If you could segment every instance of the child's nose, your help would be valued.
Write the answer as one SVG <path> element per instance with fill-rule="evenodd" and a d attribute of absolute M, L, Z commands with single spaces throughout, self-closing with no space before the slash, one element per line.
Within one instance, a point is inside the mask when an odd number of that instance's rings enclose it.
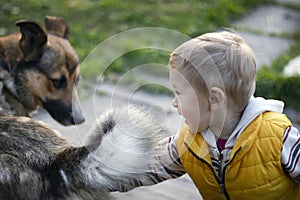
<path fill-rule="evenodd" d="M 174 99 L 172 101 L 172 106 L 176 108 L 178 108 L 178 103 L 176 97 L 174 97 Z"/>

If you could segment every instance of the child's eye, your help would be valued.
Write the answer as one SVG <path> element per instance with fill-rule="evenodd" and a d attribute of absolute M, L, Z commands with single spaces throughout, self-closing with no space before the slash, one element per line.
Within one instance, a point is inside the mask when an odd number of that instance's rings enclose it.
<path fill-rule="evenodd" d="M 182 94 L 178 91 L 173 92 L 177 95 L 178 95 Z"/>

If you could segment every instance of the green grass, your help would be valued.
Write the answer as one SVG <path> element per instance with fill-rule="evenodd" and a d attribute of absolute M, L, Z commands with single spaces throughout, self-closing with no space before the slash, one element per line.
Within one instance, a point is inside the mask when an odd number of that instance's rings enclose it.
<path fill-rule="evenodd" d="M 111 36 L 130 29 L 144 27 L 160 27 L 174 30 L 191 37 L 194 37 L 205 32 L 214 31 L 221 27 L 229 27 L 232 20 L 242 15 L 259 4 L 274 2 L 271 0 L 190 0 L 144 0 L 146 1 L 134 0 L 127 1 L 119 0 L 50 0 L 27 0 L 26 2 L 22 0 L 12 0 L 0 3 L 0 34 L 5 34 L 18 31 L 14 24 L 18 19 L 30 19 L 42 23 L 45 15 L 57 15 L 66 19 L 70 27 L 70 41 L 78 53 L 81 60 L 84 60 L 94 47 Z M 169 52 L 150 49 L 143 49 L 136 51 L 127 53 L 114 60 L 114 61 L 105 74 L 114 73 L 123 73 L 132 67 L 140 64 L 152 62 L 167 63 Z M 81 72 L 84 77 L 92 77 L 98 75 L 97 67 L 90 66 L 83 68 Z M 99 61 L 103 59 L 100 54 Z"/>

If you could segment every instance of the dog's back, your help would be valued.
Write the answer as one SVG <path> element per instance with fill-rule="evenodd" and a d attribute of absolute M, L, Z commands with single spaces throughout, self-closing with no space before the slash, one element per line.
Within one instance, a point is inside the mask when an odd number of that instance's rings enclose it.
<path fill-rule="evenodd" d="M 11 116 L 4 114 L 0 114 L 0 199 L 22 199 L 26 200 L 45 199 L 51 200 L 64 199 L 95 199 L 106 200 L 110 199 L 109 194 L 113 187 L 120 184 L 131 185 L 133 180 L 138 176 L 148 176 L 152 171 L 152 166 L 160 162 L 157 157 L 156 153 L 160 152 L 160 147 L 159 143 L 165 136 L 167 130 L 151 121 L 150 113 L 145 112 L 133 107 L 112 110 L 100 117 L 92 131 L 91 136 L 85 145 L 81 147 L 74 147 L 45 125 L 28 118 Z"/>
<path fill-rule="evenodd" d="M 70 145 L 56 133 L 45 126 L 26 117 L 19 117 L 17 118 L 6 114 L 2 112 L 0 115 L 0 199 L 39 199 L 47 186 L 48 182 L 44 175 L 46 170 L 49 169 L 48 165 L 50 164 L 58 153 Z"/>

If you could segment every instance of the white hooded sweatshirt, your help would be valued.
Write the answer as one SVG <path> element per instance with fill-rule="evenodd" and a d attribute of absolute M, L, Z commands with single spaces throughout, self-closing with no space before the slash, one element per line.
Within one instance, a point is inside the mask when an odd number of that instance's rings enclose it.
<path fill-rule="evenodd" d="M 210 153 L 213 160 L 216 172 L 221 176 L 221 173 L 219 173 L 219 169 L 223 169 L 226 165 L 226 161 L 228 161 L 233 147 L 237 139 L 240 135 L 251 122 L 259 115 L 267 111 L 282 113 L 284 108 L 284 103 L 280 101 L 276 100 L 267 100 L 263 98 L 259 97 L 251 97 L 246 107 L 238 124 L 228 139 L 225 145 L 225 149 L 220 152 L 217 147 L 217 140 L 213 133 L 208 129 L 202 133 L 202 137 L 203 136 L 210 149 Z M 290 176 L 299 182 L 300 174 L 300 138 L 299 131 L 294 127 L 289 127 L 283 134 L 284 141 L 281 153 L 281 160 L 283 167 L 285 171 L 289 172 Z"/>

